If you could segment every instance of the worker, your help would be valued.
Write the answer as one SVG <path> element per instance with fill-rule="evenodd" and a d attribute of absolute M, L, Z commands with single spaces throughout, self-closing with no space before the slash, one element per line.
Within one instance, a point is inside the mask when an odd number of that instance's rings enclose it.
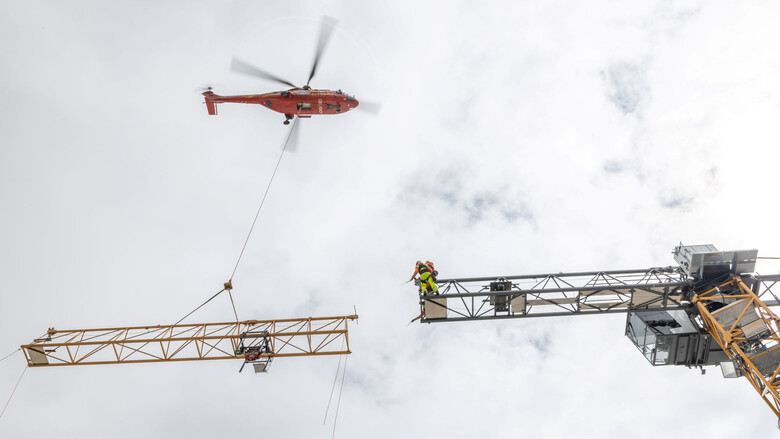
<path fill-rule="evenodd" d="M 426 261 L 425 264 L 430 269 L 432 280 L 437 283 L 438 271 L 436 271 L 434 267 L 434 263 L 431 261 Z"/>
<path fill-rule="evenodd" d="M 438 294 L 438 287 L 436 284 L 434 274 L 438 274 L 434 269 L 432 262 L 428 261 L 424 263 L 418 260 L 415 265 L 415 270 L 410 280 L 414 279 L 419 274 L 420 293 L 425 294 Z"/>

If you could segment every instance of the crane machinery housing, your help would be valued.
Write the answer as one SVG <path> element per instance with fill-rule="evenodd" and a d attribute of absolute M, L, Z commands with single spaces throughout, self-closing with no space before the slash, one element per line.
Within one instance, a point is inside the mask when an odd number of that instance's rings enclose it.
<path fill-rule="evenodd" d="M 625 334 L 653 366 L 676 365 L 692 367 L 719 365 L 725 378 L 745 377 L 780 420 L 780 320 L 768 307 L 780 304 L 773 289 L 780 279 L 780 275 L 763 276 L 755 273 L 758 250 L 719 251 L 714 245 L 679 245 L 672 251 L 677 265 L 642 269 L 450 279 L 438 280 L 439 295 L 420 294 L 421 323 L 620 313 L 627 314 Z"/>

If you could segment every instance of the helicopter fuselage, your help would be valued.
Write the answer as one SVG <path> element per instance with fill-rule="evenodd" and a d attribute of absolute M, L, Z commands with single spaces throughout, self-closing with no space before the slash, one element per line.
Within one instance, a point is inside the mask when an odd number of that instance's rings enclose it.
<path fill-rule="evenodd" d="M 213 115 L 217 114 L 216 104 L 225 103 L 234 103 L 257 104 L 285 115 L 288 120 L 296 116 L 302 118 L 309 118 L 314 115 L 341 114 L 357 107 L 359 103 L 355 98 L 339 90 L 335 91 L 309 88 L 294 88 L 287 90 L 261 94 L 247 95 L 221 96 L 209 91 L 203 93 L 209 114 Z"/>

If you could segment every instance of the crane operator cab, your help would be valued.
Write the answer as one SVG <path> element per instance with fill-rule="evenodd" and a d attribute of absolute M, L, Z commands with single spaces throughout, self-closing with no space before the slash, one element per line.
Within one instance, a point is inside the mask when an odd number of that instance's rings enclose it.
<path fill-rule="evenodd" d="M 698 326 L 686 310 L 642 310 L 629 312 L 626 327 L 626 335 L 652 365 L 676 365 L 695 366 L 714 365 L 730 359 L 719 347 L 708 333 Z"/>

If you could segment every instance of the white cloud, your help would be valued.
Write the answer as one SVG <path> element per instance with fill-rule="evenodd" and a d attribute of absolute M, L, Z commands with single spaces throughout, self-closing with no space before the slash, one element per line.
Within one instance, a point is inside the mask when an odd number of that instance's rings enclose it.
<path fill-rule="evenodd" d="M 5 106 L 0 111 L 1 278 L 0 347 L 9 351 L 53 326 L 60 328 L 173 322 L 211 295 L 229 276 L 286 134 L 279 115 L 252 106 L 222 105 L 219 117 L 208 116 L 195 87 L 210 83 L 233 94 L 266 91 L 274 86 L 227 72 L 234 53 L 295 82 L 306 76 L 320 14 L 341 19 L 313 86 L 340 88 L 384 104 L 377 119 L 358 113 L 303 121 L 299 153 L 284 158 L 234 282 L 240 318 L 276 318 L 350 313 L 355 305 L 362 319 L 350 328 L 351 349 L 337 432 L 339 437 L 506 436 L 570 437 L 574 431 L 601 438 L 745 434 L 758 437 L 774 430 L 774 418 L 745 382 L 683 369 L 651 367 L 624 336 L 622 316 L 405 326 L 419 312 L 413 287 L 403 286 L 418 258 L 435 260 L 443 277 L 648 267 L 673 263 L 668 251 L 678 242 L 715 244 L 721 248 L 759 247 L 761 254 L 779 256 L 772 201 L 780 98 L 775 4 L 746 9 L 723 2 L 657 2 L 645 5 L 530 3 L 450 6 L 414 3 L 179 4 L 89 3 L 62 5 L 0 4 Z M 278 359 L 267 376 L 236 375 L 238 364 L 227 362 L 29 370 L 0 425 L 0 437 L 26 437 L 32 424 L 91 437 L 185 436 L 207 437 L 256 433 L 299 437 L 331 434 L 321 423 L 336 368 L 337 358 Z M 0 363 L 0 394 L 12 388 L 22 365 L 18 358 Z M 222 296 L 193 319 L 222 321 L 233 313 Z M 739 407 L 740 424 L 710 415 L 726 407 Z"/>

